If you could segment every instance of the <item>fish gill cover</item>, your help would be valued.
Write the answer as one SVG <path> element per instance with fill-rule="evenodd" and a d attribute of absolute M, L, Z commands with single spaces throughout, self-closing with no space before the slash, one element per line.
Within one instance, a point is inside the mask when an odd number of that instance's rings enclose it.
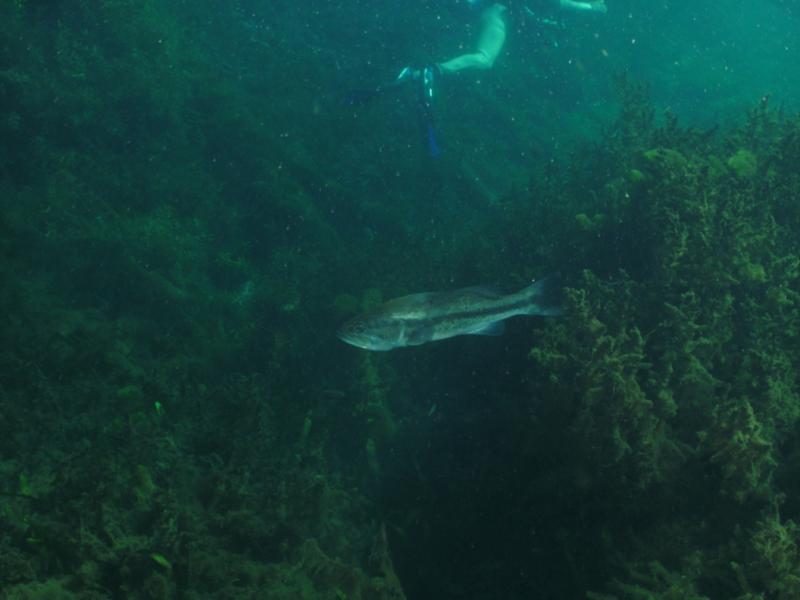
<path fill-rule="evenodd" d="M 606 16 L 544 29 L 513 5 L 507 47 L 492 70 L 440 82 L 434 108 L 442 155 L 431 161 L 420 133 L 414 93 L 405 88 L 360 105 L 341 102 L 348 92 L 390 82 L 401 68 L 449 56 L 478 34 L 458 3 L 109 0 L 7 0 L 0 10 L 0 599 L 145 598 L 393 599 L 792 600 L 800 597 L 800 443 L 798 439 L 800 343 L 800 140 L 797 8 L 793 2 L 657 3 L 609 0 Z M 335 332 L 347 318 L 403 294 L 492 283 L 511 291 L 556 270 L 564 287 L 563 317 L 512 322 L 503 337 L 466 337 L 379 355 L 341 345 Z"/>

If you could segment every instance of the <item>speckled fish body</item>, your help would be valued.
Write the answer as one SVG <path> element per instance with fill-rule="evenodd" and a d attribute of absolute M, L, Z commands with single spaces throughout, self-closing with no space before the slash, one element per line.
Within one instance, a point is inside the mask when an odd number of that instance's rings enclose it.
<path fill-rule="evenodd" d="M 339 333 L 340 339 L 352 345 L 368 350 L 383 351 L 406 346 L 413 346 L 462 335 L 498 335 L 502 333 L 505 319 L 520 315 L 535 315 L 552 316 L 560 314 L 561 310 L 544 299 L 553 295 L 547 280 L 541 280 L 514 294 L 503 295 L 486 288 L 474 287 L 445 292 L 431 292 L 408 295 L 386 302 L 375 310 L 355 318 L 344 325 Z"/>

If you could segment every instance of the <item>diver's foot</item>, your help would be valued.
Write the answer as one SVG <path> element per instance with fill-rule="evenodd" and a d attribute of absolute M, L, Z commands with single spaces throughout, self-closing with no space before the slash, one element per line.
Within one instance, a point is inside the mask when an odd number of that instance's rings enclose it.
<path fill-rule="evenodd" d="M 422 93 L 426 101 L 430 101 L 433 99 L 435 86 L 440 75 L 441 75 L 441 71 L 438 65 L 430 65 L 423 68 L 421 72 L 422 86 Z"/>
<path fill-rule="evenodd" d="M 441 73 L 439 66 L 434 64 L 424 67 L 420 69 L 407 66 L 402 69 L 398 75 L 395 81 L 398 84 L 404 83 L 408 81 L 420 86 L 419 88 L 423 101 L 429 102 L 433 99 L 435 86 Z"/>

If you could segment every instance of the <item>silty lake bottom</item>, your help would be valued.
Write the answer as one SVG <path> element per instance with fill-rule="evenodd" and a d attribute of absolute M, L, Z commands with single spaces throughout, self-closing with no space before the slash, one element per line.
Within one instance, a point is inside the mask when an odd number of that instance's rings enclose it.
<path fill-rule="evenodd" d="M 790 1 L 658 2 L 607 0 L 607 13 L 542 15 L 510 2 L 503 17 L 506 38 L 491 69 L 444 74 L 436 64 L 474 49 L 486 20 L 462 3 L 121 0 L 5 0 L 0 12 L 0 599 L 551 600 L 795 600 L 800 597 L 800 385 L 800 71 L 800 6 Z M 381 353 L 354 348 L 336 338 L 342 323 L 395 297 L 483 285 L 513 293 L 548 275 L 558 282 L 561 317 L 515 316 L 502 336 L 464 336 Z M 431 98 L 419 78 L 394 83 L 402 68 L 436 67 Z"/>

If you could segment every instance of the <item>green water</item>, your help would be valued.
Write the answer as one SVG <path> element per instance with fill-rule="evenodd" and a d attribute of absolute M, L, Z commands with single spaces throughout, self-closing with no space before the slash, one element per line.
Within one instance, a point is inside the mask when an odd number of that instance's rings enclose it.
<path fill-rule="evenodd" d="M 0 600 L 40 599 L 621 600 L 794 600 L 800 597 L 800 383 L 800 117 L 800 5 L 790 1 L 655 2 L 607 0 L 608 14 L 561 14 L 549 25 L 509 3 L 507 40 L 492 69 L 436 78 L 433 100 L 421 101 L 419 81 L 389 86 L 403 66 L 422 67 L 474 49 L 481 19 L 463 3 L 122 0 L 4 0 L 0 8 Z M 482 285 L 514 291 L 547 274 L 561 282 L 563 317 L 512 319 L 502 337 L 467 336 L 383 353 L 362 351 L 336 339 L 341 323 L 398 295 Z"/>

